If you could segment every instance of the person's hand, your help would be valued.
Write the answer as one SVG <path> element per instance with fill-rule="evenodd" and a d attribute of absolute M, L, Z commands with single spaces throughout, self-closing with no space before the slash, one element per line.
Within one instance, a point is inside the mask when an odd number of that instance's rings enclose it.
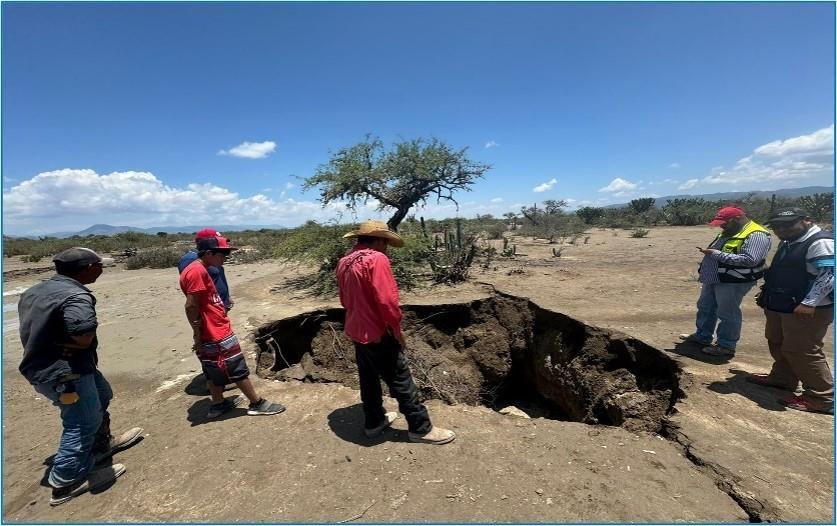
<path fill-rule="evenodd" d="M 198 353 L 201 344 L 200 340 L 196 339 L 193 341 L 192 350 L 193 352 Z"/>
<path fill-rule="evenodd" d="M 795 317 L 802 319 L 810 319 L 814 318 L 815 313 L 816 309 L 812 307 L 803 304 L 799 304 L 794 310 L 793 313 Z"/>
<path fill-rule="evenodd" d="M 399 343 L 402 349 L 406 349 L 406 342 L 403 333 L 400 334 L 394 337 L 396 338 L 396 339 Z"/>
<path fill-rule="evenodd" d="M 699 251 L 706 255 L 710 255 L 714 253 L 720 252 L 719 250 L 706 248 L 696 247 Z"/>

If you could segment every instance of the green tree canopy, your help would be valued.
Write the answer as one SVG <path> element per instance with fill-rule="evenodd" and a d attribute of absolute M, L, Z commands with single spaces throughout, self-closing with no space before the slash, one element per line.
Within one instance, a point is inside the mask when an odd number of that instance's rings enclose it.
<path fill-rule="evenodd" d="M 586 206 L 576 210 L 576 215 L 583 220 L 585 224 L 592 224 L 598 219 L 604 216 L 605 212 L 603 208 Z"/>
<path fill-rule="evenodd" d="M 651 197 L 645 198 L 639 198 L 631 200 L 628 206 L 631 210 L 633 212 L 637 214 L 641 214 L 647 211 L 653 207 L 655 203 L 655 198 Z"/>
<path fill-rule="evenodd" d="M 303 189 L 319 188 L 322 205 L 335 201 L 345 200 L 349 209 L 356 210 L 357 204 L 364 204 L 371 199 L 378 200 L 380 210 L 391 208 L 396 210 L 387 223 L 394 231 L 415 204 L 426 202 L 427 198 L 435 196 L 437 202 L 448 200 L 458 204 L 453 195 L 460 190 L 469 191 L 472 184 L 488 170 L 491 166 L 470 160 L 466 155 L 467 147 L 458 150 L 435 138 L 429 140 L 417 139 L 396 143 L 388 151 L 379 139 L 367 135 L 366 140 L 353 146 L 341 149 L 333 154 L 329 162 L 319 167 L 315 175 L 305 179 Z"/>

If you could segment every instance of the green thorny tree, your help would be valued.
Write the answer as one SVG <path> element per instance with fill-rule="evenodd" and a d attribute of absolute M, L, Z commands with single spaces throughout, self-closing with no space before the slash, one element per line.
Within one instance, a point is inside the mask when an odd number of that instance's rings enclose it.
<path fill-rule="evenodd" d="M 459 205 L 453 196 L 457 190 L 469 191 L 472 184 L 489 169 L 490 165 L 473 162 L 466 157 L 467 148 L 456 150 L 436 138 L 430 140 L 418 139 L 396 143 L 388 152 L 379 139 L 367 135 L 366 140 L 350 147 L 341 149 L 334 154 L 328 163 L 319 167 L 315 175 L 305 179 L 303 188 L 307 190 L 316 187 L 320 188 L 320 200 L 324 206 L 333 201 L 346 201 L 347 207 L 355 211 L 358 204 L 366 204 L 371 198 L 377 201 L 379 210 L 390 208 L 396 210 L 387 223 L 394 232 L 413 206 L 435 195 L 437 203 L 444 199 Z"/>

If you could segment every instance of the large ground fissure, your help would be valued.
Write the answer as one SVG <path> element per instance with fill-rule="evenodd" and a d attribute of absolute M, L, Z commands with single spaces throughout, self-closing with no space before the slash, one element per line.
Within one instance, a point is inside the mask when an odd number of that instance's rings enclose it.
<path fill-rule="evenodd" d="M 565 315 L 542 308 L 526 299 L 501 294 L 465 303 L 403 306 L 403 326 L 407 342 L 407 358 L 422 399 L 438 399 L 454 404 L 486 405 L 496 409 L 513 404 L 530 415 L 595 424 L 620 426 L 629 430 L 659 432 L 682 394 L 679 384 L 680 369 L 676 362 L 659 350 L 627 335 L 588 325 Z M 260 351 L 261 374 L 274 375 L 277 379 L 340 383 L 358 389 L 354 346 L 343 332 L 344 312 L 341 308 L 309 312 L 263 325 L 255 332 Z"/>

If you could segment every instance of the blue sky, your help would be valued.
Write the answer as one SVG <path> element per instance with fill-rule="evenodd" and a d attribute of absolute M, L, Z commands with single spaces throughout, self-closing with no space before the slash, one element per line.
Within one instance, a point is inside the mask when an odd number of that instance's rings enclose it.
<path fill-rule="evenodd" d="M 370 132 L 386 141 L 435 136 L 494 166 L 470 193 L 460 194 L 460 216 L 517 211 L 522 203 L 564 198 L 576 206 L 624 202 L 635 197 L 833 184 L 835 5 L 831 3 L 576 3 L 221 3 L 63 4 L 3 2 L 2 9 L 2 148 L 4 232 L 15 234 L 80 229 L 99 222 L 145 226 L 188 224 L 298 224 L 308 219 L 328 220 L 341 207 L 321 209 L 315 191 L 300 193 L 298 177 L 311 175 L 333 150 L 356 143 Z M 431 206 L 420 215 L 455 216 L 455 208 Z M 358 219 L 377 216 L 371 208 L 358 211 Z"/>

